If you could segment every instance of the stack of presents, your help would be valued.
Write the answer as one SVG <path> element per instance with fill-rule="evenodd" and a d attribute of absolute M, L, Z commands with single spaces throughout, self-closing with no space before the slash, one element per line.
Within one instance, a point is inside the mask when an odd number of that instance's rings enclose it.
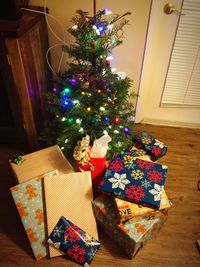
<path fill-rule="evenodd" d="M 76 161 L 75 170 L 64 156 L 60 148 L 56 145 L 22 156 L 14 157 L 9 161 L 18 184 L 10 189 L 11 193 L 19 214 L 36 260 L 40 259 L 46 256 L 53 257 L 64 255 L 75 262 L 83 266 L 89 266 L 100 246 L 98 235 L 97 224 L 118 244 L 130 260 L 147 241 L 156 235 L 166 220 L 168 211 L 171 205 L 164 188 L 167 171 L 167 166 L 154 162 L 167 153 L 167 147 L 147 132 L 141 132 L 133 138 L 133 147 L 118 154 L 114 154 L 110 161 L 106 163 L 106 153 L 108 137 L 98 140 L 91 149 L 90 141 L 87 136 L 77 143 L 74 153 Z"/>

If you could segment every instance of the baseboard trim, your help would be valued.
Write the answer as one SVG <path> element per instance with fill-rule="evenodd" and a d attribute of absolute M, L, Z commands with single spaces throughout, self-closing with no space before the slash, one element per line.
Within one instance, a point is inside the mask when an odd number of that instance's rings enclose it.
<path fill-rule="evenodd" d="M 144 119 L 140 122 L 143 124 L 149 124 L 163 126 L 179 127 L 188 128 L 195 128 L 200 129 L 200 123 L 191 123 L 185 122 L 173 121 L 163 120 L 147 118 L 142 118 Z"/>

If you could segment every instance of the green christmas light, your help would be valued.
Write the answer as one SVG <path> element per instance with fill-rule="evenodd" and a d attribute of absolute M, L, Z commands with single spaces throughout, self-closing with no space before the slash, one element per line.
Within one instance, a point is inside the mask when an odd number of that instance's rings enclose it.
<path fill-rule="evenodd" d="M 71 93 L 71 88 L 67 87 L 63 89 L 63 95 L 67 95 Z"/>
<path fill-rule="evenodd" d="M 123 156 L 125 153 L 125 151 L 121 151 L 120 154 Z"/>
<path fill-rule="evenodd" d="M 66 120 L 66 121 L 68 125 L 72 125 L 75 121 L 73 117 L 68 117 Z"/>

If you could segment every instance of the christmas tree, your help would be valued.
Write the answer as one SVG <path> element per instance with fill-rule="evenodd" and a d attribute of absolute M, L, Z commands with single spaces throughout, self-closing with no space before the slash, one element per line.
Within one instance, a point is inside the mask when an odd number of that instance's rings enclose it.
<path fill-rule="evenodd" d="M 75 38 L 74 44 L 68 46 L 64 45 L 63 49 L 69 56 L 72 60 L 68 64 L 68 70 L 58 74 L 56 86 L 52 91 L 48 93 L 48 115 L 49 117 L 46 128 L 42 135 L 42 137 L 48 145 L 57 143 L 66 155 L 72 152 L 77 142 L 84 136 L 89 135 L 91 141 L 108 133 L 113 140 L 109 143 L 109 155 L 122 151 L 131 144 L 133 123 L 134 107 L 131 101 L 135 94 L 129 92 L 132 83 L 131 79 L 127 77 L 123 79 L 112 70 L 110 62 L 113 58 L 112 53 L 113 49 L 121 44 L 123 39 L 123 27 L 129 23 L 125 18 L 130 12 L 120 15 L 111 15 L 109 9 L 104 9 L 91 17 L 85 12 L 78 10 L 76 14 L 72 19 L 74 25 L 68 30 Z"/>

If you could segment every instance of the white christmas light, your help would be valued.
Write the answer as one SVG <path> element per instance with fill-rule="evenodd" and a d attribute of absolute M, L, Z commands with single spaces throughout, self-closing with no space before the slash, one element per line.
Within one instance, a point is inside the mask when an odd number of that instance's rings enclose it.
<path fill-rule="evenodd" d="M 128 121 L 135 121 L 135 116 L 130 116 L 128 119 Z"/>
<path fill-rule="evenodd" d="M 71 27 L 73 28 L 71 29 L 75 30 L 79 27 L 76 25 L 75 25 Z"/>
<path fill-rule="evenodd" d="M 120 147 L 122 146 L 122 143 L 120 142 L 117 143 L 119 148 Z"/>
<path fill-rule="evenodd" d="M 107 24 L 107 28 L 110 32 L 112 30 L 113 26 L 113 24 L 109 24 L 108 26 Z"/>
<path fill-rule="evenodd" d="M 78 124 L 80 124 L 82 120 L 78 118 L 76 120 L 77 125 Z"/>
<path fill-rule="evenodd" d="M 110 129 L 112 129 L 112 126 L 110 125 L 107 127 Z"/>
<path fill-rule="evenodd" d="M 98 35 L 100 35 L 100 33 L 99 29 L 96 29 L 97 36 Z"/>
<path fill-rule="evenodd" d="M 95 26 L 94 24 L 92 28 L 96 30 L 97 28 L 96 24 Z"/>
<path fill-rule="evenodd" d="M 105 8 L 105 15 L 111 15 L 112 13 L 112 11 L 107 8 Z"/>
<path fill-rule="evenodd" d="M 114 133 L 118 134 L 120 132 L 118 130 L 114 130 Z"/>
<path fill-rule="evenodd" d="M 106 72 L 106 70 L 104 68 L 102 71 L 103 76 Z"/>
<path fill-rule="evenodd" d="M 108 135 L 108 133 L 105 129 L 103 132 L 103 134 Z"/>
<path fill-rule="evenodd" d="M 105 108 L 101 106 L 99 109 L 102 111 L 105 111 Z"/>
<path fill-rule="evenodd" d="M 67 139 L 65 139 L 65 143 L 66 143 L 70 140 Z"/>
<path fill-rule="evenodd" d="M 81 128 L 80 127 L 79 132 L 83 133 L 85 131 L 83 130 L 85 129 Z"/>
<path fill-rule="evenodd" d="M 60 120 L 62 121 L 66 121 L 66 118 L 64 117 Z"/>
<path fill-rule="evenodd" d="M 75 104 L 79 105 L 80 104 L 79 100 L 73 100 L 73 102 L 72 100 L 73 104 Z"/>
<path fill-rule="evenodd" d="M 62 145 L 61 150 L 64 150 L 64 147 Z"/>
<path fill-rule="evenodd" d="M 117 68 L 113 68 L 112 67 L 111 72 L 116 72 L 117 70 Z"/>
<path fill-rule="evenodd" d="M 111 56 L 109 56 L 105 59 L 110 61 L 114 59 L 114 57 L 110 55 Z"/>

